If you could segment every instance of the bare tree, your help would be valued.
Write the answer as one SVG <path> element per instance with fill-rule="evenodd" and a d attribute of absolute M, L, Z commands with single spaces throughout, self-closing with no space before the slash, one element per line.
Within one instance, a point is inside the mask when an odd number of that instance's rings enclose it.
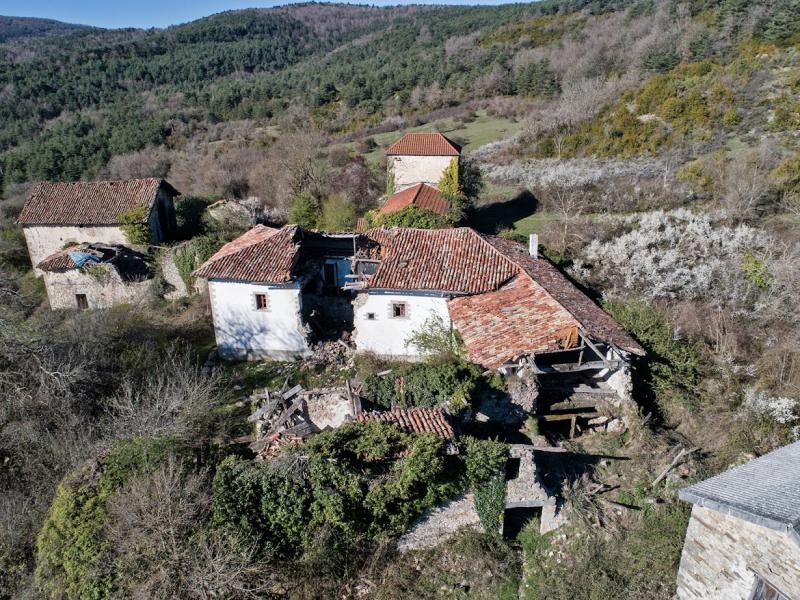
<path fill-rule="evenodd" d="M 150 371 L 144 379 L 130 375 L 122 381 L 118 391 L 108 402 L 108 428 L 118 435 L 134 437 L 173 434 L 197 433 L 207 424 L 212 406 L 221 390 L 219 376 L 215 373 L 203 374 L 191 353 L 174 346 L 167 350 L 162 361 Z"/>
<path fill-rule="evenodd" d="M 555 186 L 548 190 L 548 202 L 559 218 L 561 234 L 560 239 L 560 249 L 563 253 L 567 246 L 567 241 L 570 236 L 580 238 L 581 236 L 571 230 L 585 210 L 585 204 L 582 192 L 578 189 L 573 187 Z"/>

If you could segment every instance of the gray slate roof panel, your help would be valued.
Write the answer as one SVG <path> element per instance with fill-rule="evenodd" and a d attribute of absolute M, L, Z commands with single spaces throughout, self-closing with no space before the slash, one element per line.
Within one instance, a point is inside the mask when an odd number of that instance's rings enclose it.
<path fill-rule="evenodd" d="M 740 517 L 754 523 L 786 532 L 800 541 L 800 442 L 795 442 L 721 474 L 681 490 L 679 495 L 682 500 Z"/>

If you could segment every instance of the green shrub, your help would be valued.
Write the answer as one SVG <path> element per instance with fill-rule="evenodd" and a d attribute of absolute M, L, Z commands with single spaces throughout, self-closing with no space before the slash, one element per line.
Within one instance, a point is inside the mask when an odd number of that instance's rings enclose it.
<path fill-rule="evenodd" d="M 273 559 L 294 554 L 304 541 L 311 495 L 302 475 L 292 473 L 289 469 L 278 463 L 250 461 L 231 456 L 221 462 L 216 471 L 212 486 L 213 494 L 212 506 L 214 523 L 227 532 L 240 544 L 243 550 L 255 545 L 263 555 Z"/>
<path fill-rule="evenodd" d="M 447 468 L 442 454 L 443 440 L 433 435 L 414 435 L 405 433 L 392 424 L 377 422 L 348 423 L 336 430 L 321 433 L 308 441 L 303 447 L 304 460 L 295 454 L 266 464 L 258 464 L 231 457 L 221 463 L 214 480 L 212 505 L 215 523 L 245 547 L 257 547 L 260 554 L 269 559 L 293 556 L 312 549 L 322 531 L 336 546 L 328 549 L 334 555 L 364 541 L 402 533 L 417 516 L 457 493 L 463 485 L 457 465 Z"/>
<path fill-rule="evenodd" d="M 674 328 L 670 322 L 666 312 L 648 303 L 633 301 L 627 302 L 615 299 L 606 301 L 604 307 L 626 330 L 632 333 L 647 351 L 647 356 L 639 371 L 643 383 L 642 400 L 646 401 L 646 395 L 653 394 L 661 412 L 668 413 L 676 406 L 689 409 L 696 408 L 697 387 L 705 364 L 702 341 L 695 339 L 688 340 L 676 338 Z"/>
<path fill-rule="evenodd" d="M 40 590 L 49 598 L 90 599 L 110 598 L 114 596 L 114 566 L 110 545 L 104 533 L 108 513 L 107 504 L 109 497 L 134 476 L 154 470 L 168 455 L 180 451 L 177 442 L 169 437 L 118 442 L 106 455 L 97 460 L 96 473 L 87 471 L 70 475 L 58 486 L 55 496 L 36 541 L 36 583 Z"/>
<path fill-rule="evenodd" d="M 761 290 L 765 290 L 769 289 L 771 280 L 768 267 L 765 261 L 759 259 L 747 250 L 744 254 L 741 268 L 747 279 L 756 287 Z"/>
<path fill-rule="evenodd" d="M 322 230 L 337 232 L 352 230 L 356 224 L 356 212 L 354 204 L 343 195 L 335 194 L 328 197 L 322 204 L 320 216 L 317 225 Z"/>
<path fill-rule="evenodd" d="M 431 210 L 419 207 L 420 206 L 410 205 L 396 211 L 376 216 L 373 221 L 373 226 L 378 227 L 409 227 L 423 229 L 438 229 L 451 227 L 452 223 L 448 218 Z"/>
<path fill-rule="evenodd" d="M 560 85 L 554 73 L 549 68 L 549 63 L 545 60 L 532 62 L 522 67 L 518 70 L 515 82 L 515 88 L 518 94 L 531 97 L 540 96 L 550 97 L 560 93 Z"/>
<path fill-rule="evenodd" d="M 149 225 L 147 221 L 150 213 L 150 208 L 147 206 L 139 206 L 127 210 L 119 214 L 120 227 L 130 244 L 138 246 L 148 245 L 150 242 L 150 232 Z"/>
<path fill-rule="evenodd" d="M 317 201 L 310 194 L 302 193 L 294 197 L 289 213 L 289 222 L 294 223 L 304 228 L 311 229 L 315 228 L 319 219 L 319 206 Z"/>
<path fill-rule="evenodd" d="M 191 285 L 193 278 L 192 273 L 198 268 L 207 260 L 222 246 L 223 242 L 217 235 L 210 234 L 195 238 L 187 242 L 175 250 L 173 255 L 175 264 L 178 271 L 187 286 Z"/>
<path fill-rule="evenodd" d="M 644 58 L 643 63 L 643 67 L 648 70 L 663 73 L 671 70 L 680 63 L 680 56 L 673 48 L 653 48 Z"/>
<path fill-rule="evenodd" d="M 365 391 L 370 400 L 382 406 L 389 407 L 393 402 L 403 407 L 423 406 L 430 407 L 441 405 L 456 397 L 461 400 L 471 399 L 480 379 L 480 370 L 477 366 L 461 361 L 449 361 L 445 362 L 416 363 L 384 376 L 373 375 L 366 378 L 364 384 Z"/>
<path fill-rule="evenodd" d="M 497 532 L 502 520 L 505 505 L 506 493 L 505 467 L 508 456 L 508 446 L 500 441 L 482 440 L 466 436 L 463 440 L 465 471 L 465 477 L 474 494 L 475 509 L 487 533 Z"/>

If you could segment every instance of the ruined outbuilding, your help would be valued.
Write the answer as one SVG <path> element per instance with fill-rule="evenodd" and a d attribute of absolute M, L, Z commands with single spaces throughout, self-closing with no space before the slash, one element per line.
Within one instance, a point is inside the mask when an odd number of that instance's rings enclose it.
<path fill-rule="evenodd" d="M 153 269 L 145 256 L 125 246 L 94 243 L 71 246 L 47 257 L 36 266 L 42 272 L 51 309 L 89 309 L 108 308 L 116 304 L 141 302 L 152 292 Z"/>
<path fill-rule="evenodd" d="M 43 272 L 37 267 L 44 259 L 71 244 L 96 243 L 115 245 L 129 245 L 129 241 L 122 228 L 122 216 L 134 209 L 143 209 L 142 224 L 147 226 L 151 244 L 160 244 L 172 238 L 177 228 L 173 200 L 180 193 L 164 180 L 156 178 L 107 181 L 77 182 L 42 182 L 35 185 L 18 218 L 18 223 L 22 226 L 31 262 L 38 276 Z"/>

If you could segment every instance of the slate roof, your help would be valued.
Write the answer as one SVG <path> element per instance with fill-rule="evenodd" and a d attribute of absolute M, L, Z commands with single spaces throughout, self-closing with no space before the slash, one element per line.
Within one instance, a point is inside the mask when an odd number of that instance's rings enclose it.
<path fill-rule="evenodd" d="M 440 133 L 407 133 L 394 143 L 387 148 L 385 152 L 386 156 L 393 155 L 441 156 L 459 156 L 461 152 L 461 147 L 450 140 Z"/>
<path fill-rule="evenodd" d="M 195 277 L 210 279 L 224 279 L 257 283 L 281 284 L 291 281 L 299 253 L 300 229 L 295 225 L 287 225 L 277 231 L 261 226 L 257 226 L 225 246 L 194 272 Z"/>
<path fill-rule="evenodd" d="M 407 433 L 432 433 L 451 442 L 455 437 L 454 431 L 442 409 L 418 407 L 407 409 L 396 409 L 392 411 L 372 411 L 364 413 L 358 415 L 357 420 L 361 422 L 372 421 L 380 421 L 394 423 Z"/>
<path fill-rule="evenodd" d="M 430 210 L 441 215 L 447 215 L 450 209 L 450 204 L 448 200 L 444 198 L 441 192 L 436 188 L 427 184 L 419 183 L 398 192 L 390 196 L 378 212 L 378 214 L 388 214 L 402 209 L 408 206 L 414 205 L 424 209 Z"/>
<path fill-rule="evenodd" d="M 680 499 L 785 533 L 800 546 L 800 442 L 795 442 L 714 477 L 680 490 L 679 495 Z"/>
<path fill-rule="evenodd" d="M 22 225 L 118 225 L 120 214 L 130 209 L 142 206 L 150 207 L 154 204 L 158 190 L 163 187 L 172 195 L 178 195 L 177 191 L 163 179 L 156 178 L 109 181 L 79 182 L 42 182 L 35 185 L 28 200 L 22 210 L 17 222 Z"/>

